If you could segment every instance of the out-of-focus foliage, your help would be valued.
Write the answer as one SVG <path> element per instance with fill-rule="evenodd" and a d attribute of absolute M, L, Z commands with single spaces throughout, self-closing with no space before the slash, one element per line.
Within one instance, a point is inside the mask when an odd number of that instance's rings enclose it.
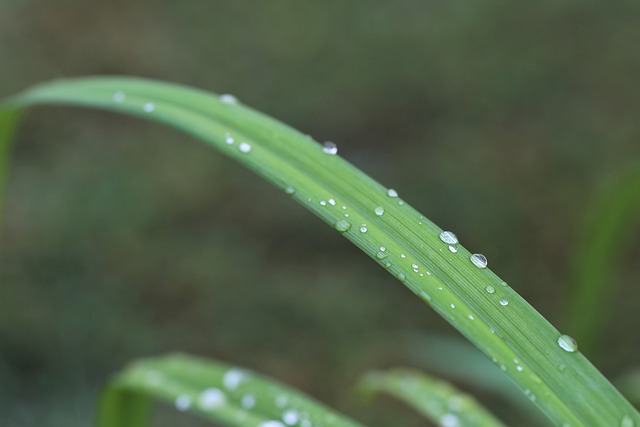
<path fill-rule="evenodd" d="M 7 95 L 43 79 L 83 74 L 139 74 L 230 93 L 319 138 L 335 140 L 346 159 L 399 190 L 407 201 L 487 255 L 493 269 L 512 281 L 521 294 L 555 324 L 565 317 L 569 260 L 576 245 L 583 211 L 603 181 L 640 156 L 639 65 L 640 4 L 631 0 L 607 2 L 547 0 L 530 4 L 446 1 L 346 2 L 148 1 L 12 0 L 0 2 L 0 95 Z M 105 376 L 132 358 L 162 351 L 179 350 L 232 361 L 272 375 L 344 410 L 346 399 L 334 391 L 344 390 L 366 369 L 402 363 L 403 348 L 378 346 L 383 336 L 410 328 L 452 332 L 441 319 L 337 236 L 315 227 L 302 209 L 254 176 L 186 137 L 138 121 L 86 111 L 73 112 L 77 122 L 71 127 L 58 124 L 65 111 L 55 110 L 45 115 L 31 114 L 14 152 L 4 216 L 0 261 L 0 425 L 77 425 L 92 420 L 92 403 Z M 613 302 L 617 307 L 604 322 L 603 347 L 608 351 L 599 366 L 612 376 L 640 360 L 637 325 L 638 239 L 622 255 Z M 392 425 L 382 404 L 377 412 L 364 408 L 358 419 L 377 425 Z M 509 424 L 526 425 L 500 402 L 490 400 Z M 200 425 L 168 414 L 158 425 Z M 422 425 L 419 417 L 403 420 L 404 426 Z"/>

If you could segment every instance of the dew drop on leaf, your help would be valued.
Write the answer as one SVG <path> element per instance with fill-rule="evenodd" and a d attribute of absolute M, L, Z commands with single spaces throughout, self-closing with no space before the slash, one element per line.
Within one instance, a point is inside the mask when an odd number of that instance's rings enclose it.
<path fill-rule="evenodd" d="M 274 420 L 269 420 L 260 424 L 259 427 L 284 427 L 286 426 L 282 423 L 278 421 Z"/>
<path fill-rule="evenodd" d="M 453 232 L 449 231 L 443 231 L 439 236 L 440 240 L 449 245 L 454 245 L 458 243 L 458 239 L 456 235 Z"/>
<path fill-rule="evenodd" d="M 447 413 L 440 417 L 439 422 L 442 427 L 459 427 L 461 426 L 459 418 L 456 415 Z"/>
<path fill-rule="evenodd" d="M 492 294 L 496 293 L 495 292 L 495 288 L 493 286 L 489 285 L 487 285 L 485 289 L 487 293 Z"/>
<path fill-rule="evenodd" d="M 367 229 L 366 225 L 362 225 L 360 228 L 360 232 L 362 233 L 366 233 L 368 231 L 368 227 Z"/>
<path fill-rule="evenodd" d="M 473 264 L 478 268 L 483 269 L 487 267 L 488 263 L 487 259 L 484 255 L 477 253 L 472 255 L 471 255 L 470 259 Z"/>
<path fill-rule="evenodd" d="M 242 407 L 247 410 L 251 409 L 255 406 L 256 400 L 254 396 L 250 394 L 249 394 L 242 396 L 241 403 Z"/>
<path fill-rule="evenodd" d="M 567 335 L 562 335 L 558 338 L 557 342 L 558 344 L 564 351 L 572 353 L 577 351 L 578 349 L 578 345 L 575 339 Z"/>
<path fill-rule="evenodd" d="M 374 211 L 377 216 L 381 216 L 383 215 L 385 211 L 383 207 L 381 206 L 377 206 L 374 210 Z"/>
<path fill-rule="evenodd" d="M 241 142 L 238 147 L 239 150 L 243 153 L 248 153 L 252 150 L 252 146 L 248 143 L 244 142 Z"/>
<path fill-rule="evenodd" d="M 509 303 L 508 299 L 504 298 L 501 298 L 499 301 L 500 305 L 505 306 L 507 306 Z"/>
<path fill-rule="evenodd" d="M 204 410 L 208 410 L 217 408 L 225 403 L 226 399 L 223 392 L 216 388 L 209 388 L 204 390 L 201 394 L 199 398 L 199 406 Z"/>
<path fill-rule="evenodd" d="M 176 398 L 175 402 L 175 406 L 177 410 L 181 411 L 185 411 L 189 409 L 191 405 L 191 399 L 189 396 L 185 395 L 180 395 Z"/>
<path fill-rule="evenodd" d="M 150 113 L 154 111 L 155 109 L 155 104 L 151 102 L 149 102 L 143 105 L 145 106 L 143 107 L 144 111 Z"/>
<path fill-rule="evenodd" d="M 392 189 L 388 189 L 387 191 L 387 195 L 392 198 L 397 198 L 398 196 L 398 194 L 396 190 Z"/>
<path fill-rule="evenodd" d="M 298 412 L 295 410 L 287 410 L 283 415 L 283 419 L 284 423 L 290 426 L 295 425 L 298 421 L 300 417 Z"/>
<path fill-rule="evenodd" d="M 338 153 L 338 149 L 336 144 L 330 141 L 326 141 L 323 145 L 323 152 L 330 155 L 335 155 Z"/>
<path fill-rule="evenodd" d="M 630 417 L 625 415 L 621 420 L 620 425 L 620 427 L 635 427 L 635 423 L 634 422 Z"/>
<path fill-rule="evenodd" d="M 344 232 L 348 231 L 351 227 L 351 223 L 345 220 L 338 220 L 335 224 L 335 229 L 340 232 Z"/>
<path fill-rule="evenodd" d="M 285 189 L 285 193 L 289 195 L 291 195 L 295 194 L 296 190 L 293 186 L 289 186 Z"/>
<path fill-rule="evenodd" d="M 219 96 L 219 100 L 223 103 L 228 104 L 237 104 L 238 101 L 236 97 L 230 94 L 223 94 Z"/>

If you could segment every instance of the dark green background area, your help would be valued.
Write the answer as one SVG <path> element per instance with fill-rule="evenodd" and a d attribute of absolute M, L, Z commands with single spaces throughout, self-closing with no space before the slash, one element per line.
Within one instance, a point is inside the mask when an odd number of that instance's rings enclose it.
<path fill-rule="evenodd" d="M 227 93 L 321 140 L 335 141 L 344 157 L 389 187 L 443 228 L 453 230 L 468 249 L 486 254 L 491 267 L 561 330 L 570 304 L 570 269 L 582 237 L 585 213 L 608 182 L 640 161 L 640 4 L 634 0 L 509 2 L 447 1 L 161 1 L 1 0 L 0 5 L 0 97 L 52 78 L 100 74 L 137 75 L 187 84 L 220 93 Z M 129 359 L 176 350 L 237 363 L 280 379 L 373 426 L 416 426 L 425 422 L 389 399 L 366 407 L 353 397 L 353 384 L 368 369 L 419 363 L 399 337 L 414 331 L 458 335 L 448 324 L 340 236 L 268 184 L 199 142 L 152 124 L 101 112 L 61 108 L 36 110 L 27 116 L 13 153 L 3 221 L 0 261 L 0 426 L 90 426 L 98 388 Z M 640 362 L 639 324 L 640 239 L 632 239 L 612 280 L 603 338 L 593 360 L 611 378 Z M 494 396 L 472 387 L 471 391 L 510 425 L 541 425 Z M 203 421 L 162 409 L 157 425 L 204 426 Z"/>

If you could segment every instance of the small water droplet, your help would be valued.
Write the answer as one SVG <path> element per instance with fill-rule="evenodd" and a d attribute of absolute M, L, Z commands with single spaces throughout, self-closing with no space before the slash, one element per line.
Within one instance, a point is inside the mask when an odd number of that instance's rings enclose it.
<path fill-rule="evenodd" d="M 376 253 L 376 258 L 380 260 L 385 259 L 387 256 L 388 255 L 384 252 L 380 251 Z"/>
<path fill-rule="evenodd" d="M 381 206 L 377 206 L 374 210 L 374 211 L 377 216 L 381 216 L 383 215 L 385 211 L 383 207 Z"/>
<path fill-rule="evenodd" d="M 229 133 L 225 134 L 225 142 L 230 145 L 234 143 L 234 139 Z"/>
<path fill-rule="evenodd" d="M 175 406 L 177 410 L 181 411 L 185 411 L 189 409 L 191 405 L 192 402 L 190 397 L 186 395 L 181 395 L 176 398 L 175 402 Z"/>
<path fill-rule="evenodd" d="M 343 217 L 347 218 L 351 215 L 347 213 L 343 215 L 345 216 Z"/>
<path fill-rule="evenodd" d="M 331 199 L 328 199 L 328 203 L 333 206 L 337 205 L 336 204 L 336 202 L 333 198 L 329 198 Z"/>
<path fill-rule="evenodd" d="M 366 225 L 362 225 L 360 228 L 360 232 L 362 233 L 366 233 L 368 231 L 368 227 L 367 229 Z"/>
<path fill-rule="evenodd" d="M 558 338 L 557 342 L 558 344 L 564 351 L 572 353 L 577 351 L 578 349 L 578 345 L 576 341 L 571 337 L 567 335 L 562 335 Z"/>
<path fill-rule="evenodd" d="M 322 200 L 319 202 L 321 206 L 326 206 L 326 204 L 327 204 L 325 200 Z"/>
<path fill-rule="evenodd" d="M 635 423 L 634 422 L 630 417 L 625 415 L 621 420 L 620 425 L 620 427 L 635 427 Z"/>
<path fill-rule="evenodd" d="M 412 264 L 412 268 L 414 269 L 418 269 L 419 268 L 418 264 L 414 264 L 416 263 Z"/>
<path fill-rule="evenodd" d="M 402 253 L 401 256 L 401 258 L 405 259 L 406 258 L 406 254 Z"/>
<path fill-rule="evenodd" d="M 338 149 L 336 144 L 330 141 L 326 141 L 323 145 L 323 152 L 330 155 L 335 155 L 338 153 Z"/>
<path fill-rule="evenodd" d="M 392 189 L 388 189 L 387 191 L 387 195 L 392 198 L 397 198 L 398 196 L 398 194 L 396 190 Z"/>
<path fill-rule="evenodd" d="M 291 195 L 295 194 L 296 190 L 293 186 L 289 186 L 285 189 L 285 193 L 289 195 Z"/>
<path fill-rule="evenodd" d="M 451 245 L 449 245 L 448 248 L 452 253 L 457 253 L 458 251 L 458 250 L 455 246 Z"/>
<path fill-rule="evenodd" d="M 248 153 L 252 150 L 252 146 L 248 143 L 244 142 L 241 142 L 238 147 L 239 150 L 243 153 Z"/>
<path fill-rule="evenodd" d="M 455 304 L 451 303 L 450 306 L 453 310 L 454 309 L 456 308 Z"/>
<path fill-rule="evenodd" d="M 429 294 L 424 291 L 420 291 L 420 296 L 425 300 L 428 302 L 431 302 L 432 298 Z"/>
<path fill-rule="evenodd" d="M 385 264 L 385 268 L 387 268 L 387 269 L 391 267 L 392 264 L 390 262 L 386 262 Z"/>
<path fill-rule="evenodd" d="M 378 249 L 382 252 L 385 252 L 386 250 L 387 249 L 383 246 L 382 246 Z"/>
<path fill-rule="evenodd" d="M 495 292 L 495 288 L 493 286 L 489 285 L 487 285 L 485 289 L 487 293 L 492 294 L 496 293 Z"/>
<path fill-rule="evenodd" d="M 225 403 L 226 399 L 223 392 L 216 388 L 209 388 L 204 390 L 201 394 L 199 398 L 199 406 L 204 410 L 208 410 L 217 408 Z"/>
<path fill-rule="evenodd" d="M 470 313 L 467 317 L 471 320 L 475 320 L 475 317 L 471 314 Z"/>
<path fill-rule="evenodd" d="M 226 388 L 231 390 L 235 390 L 240 384 L 244 378 L 244 374 L 242 371 L 235 369 L 231 369 L 225 373 L 223 379 L 223 383 Z"/>
<path fill-rule="evenodd" d="M 123 102 L 126 100 L 126 96 L 124 92 L 120 91 L 118 91 L 113 94 L 113 100 L 118 103 Z"/>
<path fill-rule="evenodd" d="M 406 275 L 403 273 L 398 273 L 396 277 L 401 281 L 403 281 L 403 283 L 406 279 Z"/>
<path fill-rule="evenodd" d="M 283 415 L 283 419 L 284 423 L 291 426 L 296 424 L 298 421 L 300 417 L 299 413 L 295 410 L 287 410 Z"/>
<path fill-rule="evenodd" d="M 488 263 L 487 259 L 484 255 L 477 253 L 472 255 L 471 255 L 470 259 L 473 264 L 478 268 L 483 269 L 487 267 Z"/>
<path fill-rule="evenodd" d="M 250 394 L 249 394 L 242 396 L 241 403 L 242 407 L 247 410 L 251 409 L 255 406 L 256 400 L 254 396 Z"/>
<path fill-rule="evenodd" d="M 517 371 L 521 372 L 523 371 L 523 367 L 519 365 L 517 365 L 516 368 Z"/>
<path fill-rule="evenodd" d="M 340 207 L 344 210 L 345 210 L 348 208 L 345 206 Z"/>
<path fill-rule="evenodd" d="M 458 239 L 456 235 L 453 232 L 449 231 L 443 231 L 439 236 L 440 240 L 449 245 L 454 245 L 458 243 Z"/>
<path fill-rule="evenodd" d="M 340 232 L 344 232 L 348 231 L 351 227 L 351 223 L 345 220 L 338 220 L 335 224 L 335 229 Z"/>
<path fill-rule="evenodd" d="M 223 103 L 228 104 L 237 104 L 238 101 L 236 97 L 230 94 L 223 94 L 219 96 L 219 100 Z"/>
<path fill-rule="evenodd" d="M 509 303 L 508 299 L 504 298 L 501 298 L 499 301 L 500 305 L 505 306 L 507 306 Z"/>
<path fill-rule="evenodd" d="M 149 113 L 154 111 L 155 109 L 156 108 L 154 103 L 150 102 L 147 103 L 143 105 L 145 106 L 143 107 L 144 111 Z"/>

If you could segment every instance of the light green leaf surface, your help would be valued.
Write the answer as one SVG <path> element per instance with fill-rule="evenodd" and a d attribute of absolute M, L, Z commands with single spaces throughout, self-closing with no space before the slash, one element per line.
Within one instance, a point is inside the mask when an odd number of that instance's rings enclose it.
<path fill-rule="evenodd" d="M 40 104 L 59 104 L 95 107 L 142 117 L 168 125 L 204 141 L 251 169 L 281 189 L 351 241 L 434 309 L 477 346 L 514 381 L 557 426 L 612 427 L 628 420 L 640 427 L 640 415 L 580 352 L 567 352 L 556 344 L 561 334 L 512 289 L 488 268 L 480 269 L 470 262 L 470 252 L 461 245 L 454 245 L 455 254 L 438 237 L 442 230 L 394 194 L 340 157 L 325 153 L 320 145 L 307 136 L 275 120 L 242 105 L 200 90 L 146 80 L 125 78 L 88 78 L 58 81 L 38 86 L 5 102 L 6 109 L 0 115 L 8 114 L 16 108 Z M 389 307 L 389 315 L 397 308 Z"/>
<path fill-rule="evenodd" d="M 361 390 L 369 394 L 380 392 L 387 393 L 411 406 L 430 420 L 442 427 L 505 427 L 502 423 L 470 396 L 458 390 L 448 383 L 429 376 L 416 370 L 406 369 L 394 369 L 386 372 L 371 372 L 364 376 L 360 385 Z"/>
<path fill-rule="evenodd" d="M 176 410 L 194 413 L 227 426 L 240 427 L 284 427 L 294 425 L 301 427 L 323 426 L 328 427 L 361 427 L 361 425 L 344 417 L 297 391 L 247 370 L 219 362 L 182 355 L 171 355 L 135 361 L 114 379 L 104 394 L 99 409 L 98 427 L 142 427 L 148 425 L 149 399 L 153 398 L 174 405 Z"/>

